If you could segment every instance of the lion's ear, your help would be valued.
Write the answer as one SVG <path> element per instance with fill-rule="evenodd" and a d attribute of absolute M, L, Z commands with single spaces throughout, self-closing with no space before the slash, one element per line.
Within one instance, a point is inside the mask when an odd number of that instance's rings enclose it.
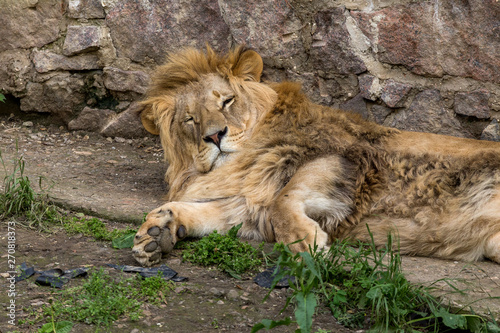
<path fill-rule="evenodd" d="M 239 54 L 239 56 L 232 68 L 232 72 L 234 76 L 240 77 L 248 81 L 255 81 L 259 83 L 263 68 L 263 61 L 260 55 L 256 52 L 252 50 L 245 50 Z"/>
<path fill-rule="evenodd" d="M 159 130 L 155 123 L 154 118 L 153 112 L 151 106 L 146 106 L 144 110 L 141 113 L 141 120 L 143 125 L 147 131 L 155 135 L 159 135 Z"/>

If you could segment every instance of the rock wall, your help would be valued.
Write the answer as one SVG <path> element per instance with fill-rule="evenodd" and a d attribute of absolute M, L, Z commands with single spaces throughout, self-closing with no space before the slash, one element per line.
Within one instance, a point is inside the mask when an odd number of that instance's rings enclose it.
<path fill-rule="evenodd" d="M 166 53 L 184 46 L 204 47 L 207 42 L 217 50 L 224 51 L 237 43 L 245 43 L 262 55 L 266 65 L 264 80 L 299 80 L 311 98 L 318 103 L 355 111 L 379 123 L 399 128 L 500 141 L 500 2 L 495 0 L 169 0 L 0 0 L 0 91 L 17 98 L 23 111 L 51 113 L 64 121 L 71 130 L 85 129 L 111 136 L 131 137 L 145 135 L 138 121 L 139 108 L 137 102 L 146 90 L 150 75 L 162 61 Z"/>

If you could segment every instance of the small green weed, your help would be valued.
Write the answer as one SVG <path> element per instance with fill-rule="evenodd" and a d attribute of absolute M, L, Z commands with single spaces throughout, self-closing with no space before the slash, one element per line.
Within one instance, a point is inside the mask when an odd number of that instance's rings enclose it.
<path fill-rule="evenodd" d="M 132 248 L 134 244 L 134 238 L 138 230 L 129 228 L 125 230 L 121 230 L 116 236 L 113 236 L 112 243 L 112 247 L 118 249 L 128 248 Z"/>
<path fill-rule="evenodd" d="M 293 292 L 285 304 L 285 308 L 291 303 L 295 304 L 295 322 L 299 327 L 298 332 L 311 332 L 314 313 L 317 304 L 325 304 L 340 323 L 351 328 L 363 328 L 368 324 L 373 332 L 416 332 L 420 330 L 439 332 L 441 328 L 452 329 L 459 329 L 471 332 L 493 332 L 489 327 L 497 326 L 476 315 L 452 313 L 440 304 L 439 300 L 431 295 L 429 287 L 411 285 L 403 275 L 401 269 L 401 259 L 398 252 L 393 251 L 393 238 L 389 234 L 387 246 L 378 250 L 373 244 L 351 244 L 345 241 L 339 241 L 331 246 L 328 252 L 318 251 L 316 247 L 309 251 L 296 254 L 292 253 L 288 247 L 282 244 L 276 244 L 275 250 L 279 255 L 276 263 L 279 268 L 273 286 L 286 275 L 293 276 L 295 280 L 291 285 Z M 254 326 L 251 332 L 256 332 L 261 329 L 292 324 L 290 320 L 276 321 L 266 320 Z"/>
<path fill-rule="evenodd" d="M 0 93 L 0 102 L 4 102 L 5 103 L 6 98 L 4 94 Z"/>
<path fill-rule="evenodd" d="M 42 221 L 48 221 L 52 222 L 57 221 L 60 214 L 58 210 L 54 205 L 50 204 L 43 189 L 42 194 L 35 192 L 29 177 L 24 174 L 25 168 L 25 163 L 22 157 L 13 161 L 13 166 L 12 171 L 8 171 L 0 151 L 0 161 L 6 175 L 4 179 L 4 192 L 0 194 L 0 218 L 17 217 L 24 217 L 24 222 L 29 227 L 33 228 L 46 229 Z M 39 179 L 39 186 L 42 190 L 42 176 Z"/>
<path fill-rule="evenodd" d="M 81 286 L 60 291 L 55 295 L 55 299 L 50 306 L 45 307 L 44 314 L 52 320 L 47 324 L 54 324 L 56 319 L 64 319 L 60 323 L 76 321 L 88 324 L 94 324 L 100 327 L 108 327 L 119 318 L 125 316 L 133 320 L 138 320 L 142 314 L 140 307 L 143 302 L 147 302 L 158 305 L 161 301 L 166 302 L 165 298 L 174 287 L 174 283 L 163 279 L 161 275 L 144 279 L 137 276 L 126 278 L 114 279 L 101 268 L 90 273 L 87 281 Z"/>
<path fill-rule="evenodd" d="M 257 249 L 245 242 L 243 242 L 236 236 L 241 224 L 230 229 L 226 235 L 222 235 L 215 231 L 209 235 L 195 242 L 185 243 L 182 255 L 183 259 L 190 262 L 205 266 L 215 265 L 220 269 L 236 278 L 240 278 L 241 274 L 247 271 L 262 265 L 262 250 L 263 244 Z"/>
<path fill-rule="evenodd" d="M 140 281 L 140 295 L 145 298 L 145 300 L 153 304 L 159 305 L 161 299 L 165 304 L 166 302 L 165 294 L 166 295 L 175 288 L 174 282 L 165 280 L 159 275 L 157 276 L 150 277 Z"/>

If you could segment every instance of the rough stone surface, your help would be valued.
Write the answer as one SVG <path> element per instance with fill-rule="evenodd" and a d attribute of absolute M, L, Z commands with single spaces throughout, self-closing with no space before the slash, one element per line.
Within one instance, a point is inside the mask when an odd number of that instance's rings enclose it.
<path fill-rule="evenodd" d="M 371 112 L 372 120 L 379 124 L 384 124 L 384 123 L 388 116 L 393 110 L 385 106 L 381 105 L 373 105 L 371 109 Z"/>
<path fill-rule="evenodd" d="M 361 96 L 366 99 L 373 101 L 377 100 L 380 95 L 381 91 L 381 87 L 378 78 L 372 75 L 363 75 L 359 77 L 359 87 Z"/>
<path fill-rule="evenodd" d="M 340 109 L 343 110 L 360 114 L 363 118 L 368 119 L 369 117 L 367 109 L 367 105 L 366 102 L 361 94 L 359 94 L 353 98 L 340 106 Z"/>
<path fill-rule="evenodd" d="M 481 139 L 483 140 L 487 140 L 491 141 L 500 142 L 500 127 L 499 123 L 495 118 L 483 131 L 481 135 Z"/>
<path fill-rule="evenodd" d="M 138 137 L 143 137 L 148 134 L 142 125 L 140 118 L 140 113 L 142 109 L 138 103 L 132 103 L 128 109 L 122 112 L 115 117 L 110 118 L 108 122 L 104 125 L 100 131 L 104 136 L 113 137 L 131 138 Z"/>
<path fill-rule="evenodd" d="M 487 91 L 477 91 L 470 93 L 457 93 L 455 96 L 455 105 L 454 109 L 455 113 L 460 115 L 471 116 L 481 119 L 486 119 L 490 118 L 490 109 L 488 105 L 488 102 L 490 95 Z"/>
<path fill-rule="evenodd" d="M 106 17 L 106 23 L 110 27 L 112 39 L 120 57 L 127 57 L 133 61 L 140 62 L 153 58 L 157 63 L 162 63 L 165 58 L 166 52 L 173 51 L 185 46 L 204 47 L 207 42 L 217 49 L 227 49 L 230 34 L 229 29 L 222 18 L 217 0 L 185 0 L 181 1 L 175 0 L 160 0 L 152 2 L 148 1 L 125 0 L 117 2 L 111 5 Z"/>
<path fill-rule="evenodd" d="M 328 76 L 334 74 L 359 74 L 363 72 L 367 69 L 363 62 L 349 47 L 349 34 L 345 25 L 344 9 L 340 8 L 334 8 L 334 9 L 317 13 L 314 18 L 314 22 L 317 28 L 312 37 L 313 41 L 311 47 L 309 62 L 310 60 L 314 67 L 321 71 L 323 75 Z"/>
<path fill-rule="evenodd" d="M 17 48 L 24 49 L 35 47 L 41 47 L 56 40 L 59 36 L 59 23 L 62 18 L 64 10 L 63 3 L 59 0 L 41 0 L 37 1 L 27 0 L 2 0 L 1 5 L 0 26 L 3 30 L 0 34 L 0 52 Z"/>
<path fill-rule="evenodd" d="M 77 71 L 97 69 L 101 68 L 98 56 L 93 54 L 84 54 L 72 57 L 68 57 L 48 51 L 35 51 L 33 57 L 34 67 L 38 73 L 45 73 L 50 71 L 59 70 Z"/>
<path fill-rule="evenodd" d="M 25 89 L 26 85 L 30 78 L 30 72 L 33 66 L 29 58 L 29 51 L 21 49 L 14 49 L 16 50 L 11 50 L 0 53 L 0 91 L 8 91 L 14 94 L 20 93 Z"/>
<path fill-rule="evenodd" d="M 400 106 L 404 102 L 406 95 L 411 91 L 411 86 L 403 83 L 397 82 L 391 79 L 384 84 L 380 98 L 386 103 L 387 106 L 392 107 L 396 107 Z"/>
<path fill-rule="evenodd" d="M 27 96 L 21 99 L 21 110 L 27 111 L 50 112 L 67 123 L 79 105 L 83 105 L 85 96 L 82 91 L 84 86 L 84 81 L 82 76 L 75 74 L 62 73 L 54 76 L 45 82 L 41 83 L 27 83 Z M 58 108 L 53 108 L 55 104 Z"/>
<path fill-rule="evenodd" d="M 87 18 L 85 19 L 94 18 L 105 18 L 105 12 L 102 4 L 100 0 L 69 0 L 68 5 L 68 16 L 72 18 Z"/>
<path fill-rule="evenodd" d="M 227 292 L 226 296 L 228 299 L 233 300 L 237 299 L 239 298 L 239 294 L 237 290 L 233 289 L 231 289 Z"/>
<path fill-rule="evenodd" d="M 149 83 L 149 76 L 145 73 L 141 71 L 125 71 L 117 68 L 107 67 L 104 70 L 104 84 L 107 89 L 115 91 L 124 92 L 130 91 L 140 93 L 142 94 L 146 92 L 147 87 Z"/>
<path fill-rule="evenodd" d="M 496 1 L 473 0 L 465 1 L 420 1 L 402 5 L 390 7 L 374 12 L 353 12 L 352 16 L 357 20 L 359 26 L 370 39 L 372 43 L 377 45 L 379 60 L 391 64 L 402 65 L 415 74 L 441 77 L 445 74 L 469 77 L 479 80 L 500 83 L 500 58 L 497 53 L 500 48 L 500 41 L 498 29 L 498 17 L 500 17 L 500 2 Z"/>
<path fill-rule="evenodd" d="M 99 49 L 100 45 L 101 29 L 97 26 L 69 26 L 67 32 L 66 38 L 63 47 L 63 54 L 67 56 L 74 55 L 80 53 L 94 51 Z"/>
<path fill-rule="evenodd" d="M 300 75 L 292 71 L 282 71 L 266 68 L 265 68 L 262 80 L 264 81 L 279 82 L 286 81 L 299 82 L 302 86 L 302 90 L 310 97 L 313 102 L 333 106 L 335 102 L 335 99 L 341 96 L 345 93 L 342 89 L 346 87 L 340 85 L 335 79 L 325 79 L 318 76 L 313 73 L 304 73 Z M 355 93 L 350 94 L 355 96 Z"/>
<path fill-rule="evenodd" d="M 96 109 L 85 107 L 78 116 L 78 117 L 72 120 L 68 124 L 68 129 L 73 130 L 84 130 L 93 132 L 97 132 L 101 131 L 104 126 L 109 122 L 112 117 L 116 115 L 114 111 L 106 109 Z"/>
<path fill-rule="evenodd" d="M 451 111 L 444 108 L 442 98 L 438 90 L 425 90 L 417 95 L 408 109 L 402 111 L 395 115 L 394 119 L 390 125 L 399 129 L 413 131 L 436 133 L 461 137 L 471 137 L 464 130 L 457 119 L 453 115 Z"/>
<path fill-rule="evenodd" d="M 270 1 L 255 1 L 224 0 L 219 1 L 222 15 L 224 19 L 228 24 L 232 36 L 237 43 L 245 44 L 261 53 L 268 64 L 273 64 L 279 66 L 286 64 L 289 66 L 296 66 L 305 60 L 304 47 L 299 33 L 303 25 L 288 2 L 284 0 Z"/>

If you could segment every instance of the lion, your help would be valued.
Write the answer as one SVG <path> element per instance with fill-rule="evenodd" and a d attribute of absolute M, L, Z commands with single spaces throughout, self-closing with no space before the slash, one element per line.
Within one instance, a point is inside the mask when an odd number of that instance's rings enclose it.
<path fill-rule="evenodd" d="M 238 234 L 244 238 L 270 242 L 283 242 L 296 252 L 306 251 L 312 246 L 328 248 L 335 239 L 373 240 L 377 246 L 385 246 L 388 233 L 394 232 L 399 239 L 399 250 L 404 254 L 470 261 L 488 258 L 500 264 L 500 143 L 391 129 L 363 119 L 359 115 L 315 104 L 302 92 L 300 84 L 291 82 L 273 83 L 260 83 L 263 66 L 262 58 L 254 51 L 238 47 L 220 56 L 208 47 L 205 52 L 190 48 L 170 55 L 165 65 L 158 68 L 144 102 L 142 121 L 147 130 L 160 136 L 166 158 L 169 163 L 166 179 L 170 186 L 167 203 L 150 212 L 134 238 L 133 256 L 143 267 L 159 263 L 163 253 L 169 253 L 178 241 L 188 236 L 201 237 L 215 231 L 225 233 L 233 226 L 242 224 Z"/>

